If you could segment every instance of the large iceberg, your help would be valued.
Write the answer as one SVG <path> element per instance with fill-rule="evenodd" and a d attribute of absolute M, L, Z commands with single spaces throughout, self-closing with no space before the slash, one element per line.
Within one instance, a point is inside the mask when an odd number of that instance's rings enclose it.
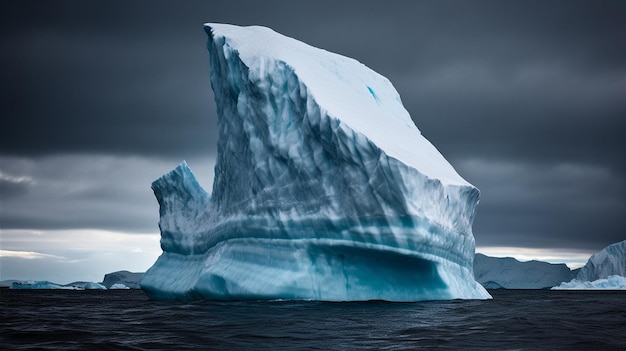
<path fill-rule="evenodd" d="M 577 279 L 581 281 L 592 281 L 600 279 L 604 279 L 614 275 L 622 276 L 626 276 L 626 240 L 609 245 L 602 250 L 596 253 L 590 257 L 585 265 L 578 271 Z"/>
<path fill-rule="evenodd" d="M 597 290 L 601 289 L 614 290 L 626 290 L 626 240 L 608 246 L 591 256 L 583 267 L 579 269 L 576 278 L 568 282 L 564 282 L 553 288 L 560 290 Z"/>
<path fill-rule="evenodd" d="M 141 286 L 150 297 L 158 299 L 302 299 L 336 301 L 381 299 L 395 301 L 466 298 L 482 299 L 491 297 L 473 277 L 474 238 L 471 227 L 480 191 L 463 179 L 416 127 L 389 80 L 355 60 L 319 49 L 259 26 L 243 27 L 220 24 L 205 24 L 211 63 L 211 81 L 218 111 L 218 151 L 212 195 L 203 190 L 185 162 L 151 184 L 159 203 L 162 254 L 142 278 Z"/>

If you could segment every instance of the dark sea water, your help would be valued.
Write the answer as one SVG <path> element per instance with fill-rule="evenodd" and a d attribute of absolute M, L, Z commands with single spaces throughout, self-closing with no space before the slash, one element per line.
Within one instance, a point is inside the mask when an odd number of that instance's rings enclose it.
<path fill-rule="evenodd" d="M 141 290 L 81 291 L 0 289 L 0 350 L 45 349 L 128 350 L 176 349 L 221 350 L 391 350 L 433 349 L 454 350 L 626 350 L 626 291 L 558 291 L 540 290 L 530 291 L 514 290 L 491 291 L 494 300 L 478 301 L 436 301 L 412 303 L 366 302 L 340 303 L 289 301 L 195 302 L 174 302 L 150 301 Z"/>

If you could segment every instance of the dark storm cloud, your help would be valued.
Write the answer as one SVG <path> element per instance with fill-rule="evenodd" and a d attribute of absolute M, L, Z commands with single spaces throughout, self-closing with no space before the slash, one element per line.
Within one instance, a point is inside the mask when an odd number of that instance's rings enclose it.
<path fill-rule="evenodd" d="M 25 194 L 29 191 L 33 184 L 32 179 L 25 177 L 13 177 L 9 175 L 0 172 L 0 200 L 5 201 L 12 198 L 18 197 Z"/>
<path fill-rule="evenodd" d="M 623 134 L 626 129 L 626 112 L 625 97 L 619 95 L 615 90 L 604 89 L 606 94 L 596 99 L 587 95 L 583 90 L 566 93 L 567 97 L 559 98 L 560 92 L 545 87 L 554 84 L 537 79 L 535 90 L 524 94 L 518 94 L 525 88 L 515 89 L 510 87 L 514 83 L 483 87 L 476 86 L 473 92 L 460 92 L 458 88 L 442 89 L 438 92 L 434 89 L 415 100 L 428 99 L 439 104 L 426 105 L 414 100 L 407 103 L 423 132 L 443 153 L 453 159 L 473 157 L 508 160 L 513 159 L 530 163 L 580 162 L 609 167 L 626 175 L 621 157 L 626 150 Z M 466 84 L 467 91 L 472 90 L 467 81 L 458 84 Z M 619 88 L 626 92 L 626 84 Z M 443 91 L 449 91 L 447 98 Z"/>
<path fill-rule="evenodd" d="M 56 230 L 71 229 L 97 229 L 123 232 L 146 233 L 158 233 L 158 205 L 150 187 L 151 182 L 177 165 L 169 160 L 144 158 L 95 155 L 71 155 L 39 157 L 28 159 L 19 157 L 0 157 L 0 164 L 4 173 L 0 175 L 0 181 L 4 180 L 16 189 L 7 194 L 2 193 L 2 211 L 0 211 L 0 229 Z M 212 168 L 214 159 L 190 159 L 188 163 L 193 169 L 200 183 L 209 191 L 213 175 Z M 17 188 L 20 182 L 23 188 Z"/>
<path fill-rule="evenodd" d="M 94 228 L 117 230 L 155 232 L 158 217 L 154 212 L 158 208 L 152 199 L 149 184 L 155 177 L 146 166 L 146 161 L 129 159 L 118 159 L 111 157 L 76 156 L 72 157 L 57 156 L 53 157 L 31 159 L 15 158 L 1 158 L 2 170 L 14 174 L 29 174 L 30 186 L 28 190 L 2 199 L 2 211 L 0 211 L 0 228 L 5 229 L 15 228 L 44 230 L 48 229 Z"/>
<path fill-rule="evenodd" d="M 205 38 L 200 26 L 206 21 L 264 24 L 309 43 L 357 58 L 392 79 L 421 130 L 447 153 L 455 154 L 470 150 L 493 157 L 535 158 L 539 149 L 545 158 L 555 139 L 564 152 L 556 151 L 554 157 L 565 157 L 568 149 L 575 152 L 581 137 L 588 136 L 592 150 L 589 157 L 606 155 L 605 150 L 623 151 L 624 145 L 618 133 L 623 129 L 626 104 L 624 96 L 626 51 L 621 39 L 626 37 L 626 26 L 622 22 L 625 5 L 619 2 L 490 2 L 324 2 L 223 2 L 187 2 L 179 6 L 161 2 L 78 3 L 11 3 L 4 12 L 2 65 L 6 70 L 2 101 L 7 110 L 0 146 L 5 153 L 24 154 L 87 151 L 166 155 L 204 152 L 215 148 L 215 111 L 208 80 L 208 55 L 204 48 Z M 601 94 L 609 86 L 619 93 L 606 103 L 583 103 L 595 85 Z M 546 72 L 533 73 L 543 77 L 524 85 L 518 82 L 526 71 L 545 68 Z M 481 75 L 494 78 L 490 87 L 480 89 Z M 537 149 L 525 151 L 530 145 L 520 134 L 536 140 Z M 572 87 L 589 85 L 589 89 L 567 93 Z M 562 75 L 550 76 L 552 69 L 563 71 Z M 440 86 L 448 78 L 453 86 Z M 562 78 L 581 78 L 573 83 Z"/>
<path fill-rule="evenodd" d="M 151 19 L 144 9 L 138 6 L 109 6 L 80 3 L 38 3 L 29 5 L 11 4 L 23 8 L 5 11 L 6 19 L 2 36 L 3 55 L 1 64 L 6 70 L 1 100 L 5 108 L 0 146 L 6 154 L 52 154 L 60 152 L 98 152 L 122 154 L 171 155 L 205 152 L 214 148 L 214 108 L 210 92 L 208 59 L 200 20 L 176 28 L 166 21 L 159 23 L 168 13 L 163 13 Z"/>
<path fill-rule="evenodd" d="M 420 130 L 464 176 L 483 191 L 474 231 L 479 245 L 597 248 L 624 238 L 626 166 L 622 159 L 626 149 L 626 20 L 626 4 L 622 1 L 337 1 L 295 2 L 280 1 L 140 2 L 17 2 L 4 4 L 0 16 L 3 77 L 0 100 L 4 109 L 0 134 L 0 154 L 42 161 L 66 153 L 155 156 L 177 160 L 215 153 L 215 109 L 209 82 L 209 65 L 201 23 L 210 21 L 240 24 L 262 24 L 313 45 L 357 59 L 391 79 Z M 126 210 L 101 208 L 89 199 L 106 199 L 103 193 L 83 192 L 79 202 L 58 205 L 57 212 L 42 217 L 27 211 L 33 194 L 11 183 L 12 201 L 23 201 L 19 212 L 10 217 L 4 210 L 1 225 L 19 227 L 107 227 Z M 142 228 L 155 219 L 143 212 L 134 216 L 142 221 L 117 222 L 115 228 Z M 64 215 L 80 207 L 111 214 L 71 219 Z M 124 202 L 123 190 L 103 203 Z M 141 182 L 153 180 L 155 171 L 142 175 Z M 12 176 L 33 176 L 26 171 Z M 54 173 L 52 164 L 44 174 Z M 159 163 L 159 172 L 167 167 Z"/>
<path fill-rule="evenodd" d="M 626 211 L 626 184 L 621 176 L 614 173 L 609 169 L 579 164 L 534 164 L 494 161 L 469 160 L 455 163 L 456 167 L 468 180 L 481 189 L 481 200 L 474 225 L 474 231 L 478 246 L 515 246 L 535 248 L 557 248 L 564 247 L 599 251 L 608 243 L 624 240 L 624 235 L 621 224 L 623 216 Z"/>

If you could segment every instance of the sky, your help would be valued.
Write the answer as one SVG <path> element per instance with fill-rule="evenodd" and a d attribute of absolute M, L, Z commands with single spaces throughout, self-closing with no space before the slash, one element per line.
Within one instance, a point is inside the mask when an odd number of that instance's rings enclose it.
<path fill-rule="evenodd" d="M 626 238 L 626 161 L 626 1 L 265 1 L 24 1 L 5 2 L 0 13 L 1 79 L 0 170 L 0 279 L 34 279 L 66 283 L 79 280 L 101 281 L 104 274 L 115 270 L 146 271 L 159 256 L 158 206 L 149 184 L 185 159 L 206 189 L 211 191 L 216 150 L 216 111 L 209 80 L 210 67 L 203 22 L 263 25 L 317 47 L 352 57 L 390 79 L 422 134 L 434 144 L 463 177 L 482 190 L 473 230 L 478 252 L 496 256 L 512 256 L 522 260 L 538 259 L 581 266 L 591 254 Z"/>

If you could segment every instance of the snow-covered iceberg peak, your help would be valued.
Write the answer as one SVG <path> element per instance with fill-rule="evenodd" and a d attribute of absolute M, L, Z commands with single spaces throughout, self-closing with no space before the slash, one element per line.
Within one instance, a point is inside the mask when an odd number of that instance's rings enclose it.
<path fill-rule="evenodd" d="M 471 227 L 480 191 L 462 179 L 443 157 L 421 134 L 404 108 L 396 91 L 388 80 L 355 60 L 312 47 L 263 27 L 242 27 L 220 24 L 206 24 L 211 64 L 211 81 L 218 111 L 218 152 L 212 195 L 201 189 L 187 165 L 183 164 L 154 182 L 153 188 L 161 206 L 162 255 L 142 279 L 142 288 L 153 298 L 200 298 L 217 299 L 276 298 L 342 301 L 379 299 L 397 301 L 462 298 L 489 298 L 489 294 L 473 278 L 474 240 Z"/>

